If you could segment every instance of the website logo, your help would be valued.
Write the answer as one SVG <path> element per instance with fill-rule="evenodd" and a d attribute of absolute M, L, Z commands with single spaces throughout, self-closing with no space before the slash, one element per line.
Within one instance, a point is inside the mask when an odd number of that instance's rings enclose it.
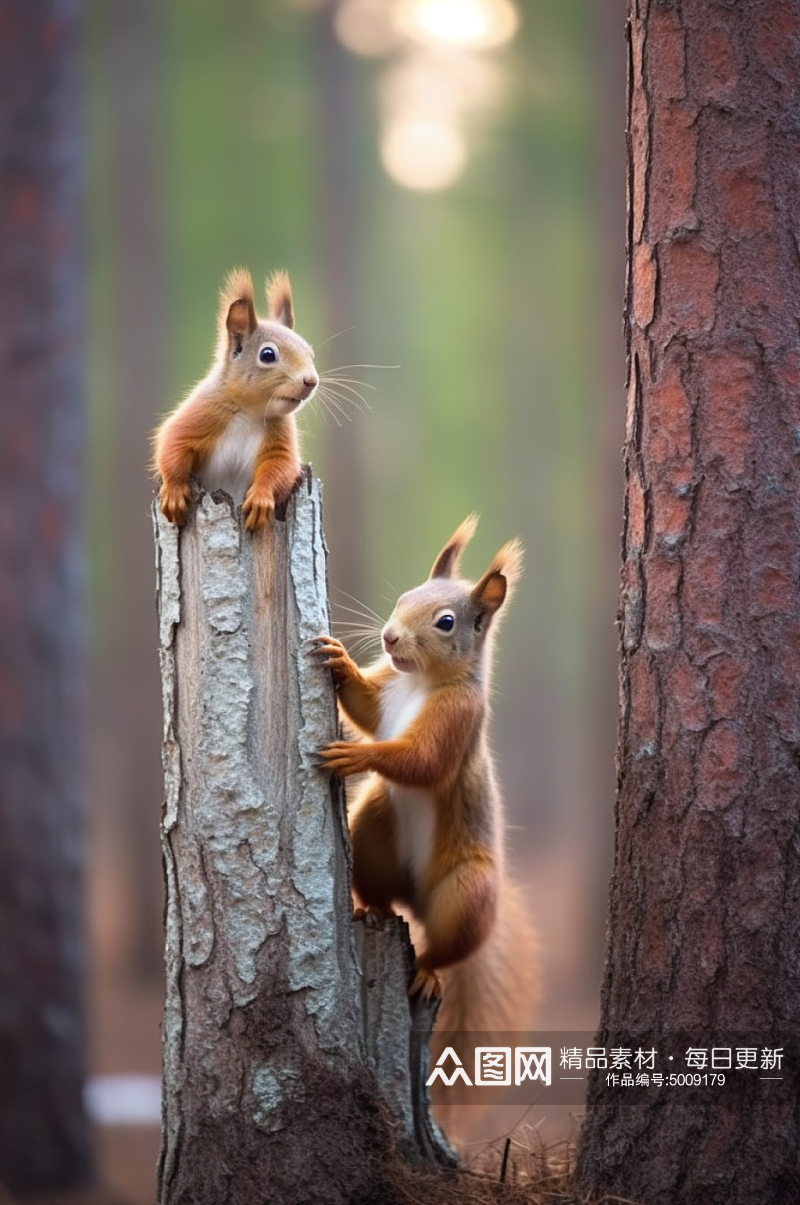
<path fill-rule="evenodd" d="M 444 1049 L 425 1085 L 431 1086 L 435 1080 L 440 1079 L 449 1088 L 457 1079 L 469 1086 L 507 1086 L 538 1082 L 549 1087 L 552 1079 L 552 1058 L 551 1047 L 541 1046 L 507 1047 L 475 1046 L 474 1080 L 470 1079 L 459 1057 L 453 1047 L 449 1046 Z M 451 1069 L 448 1075 L 448 1064 Z"/>

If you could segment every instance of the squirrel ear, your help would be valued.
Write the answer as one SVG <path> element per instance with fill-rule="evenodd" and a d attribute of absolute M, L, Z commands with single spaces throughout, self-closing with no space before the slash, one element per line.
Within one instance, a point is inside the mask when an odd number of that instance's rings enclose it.
<path fill-rule="evenodd" d="M 253 332 L 258 322 L 255 311 L 252 281 L 249 272 L 238 267 L 230 272 L 220 295 L 219 318 L 220 336 L 224 346 L 230 340 L 240 340 Z"/>
<path fill-rule="evenodd" d="M 519 540 L 514 539 L 503 546 L 494 557 L 488 569 L 471 592 L 471 598 L 478 613 L 475 624 L 477 631 L 482 627 L 486 617 L 494 614 L 513 590 L 522 571 L 523 548 Z"/>
<path fill-rule="evenodd" d="M 506 597 L 508 584 L 505 576 L 499 572 L 490 572 L 485 575 L 473 590 L 471 597 L 477 612 L 474 624 L 476 631 L 481 631 L 485 626 L 487 618 L 491 617 L 500 608 Z"/>
<path fill-rule="evenodd" d="M 429 574 L 429 578 L 446 577 L 452 577 L 458 569 L 462 553 L 474 534 L 478 523 L 478 514 L 472 513 L 463 521 L 439 553 Z"/>
<path fill-rule="evenodd" d="M 277 271 L 269 278 L 266 289 L 268 308 L 268 318 L 290 328 L 294 328 L 294 316 L 292 290 L 288 274 L 283 271 Z"/>

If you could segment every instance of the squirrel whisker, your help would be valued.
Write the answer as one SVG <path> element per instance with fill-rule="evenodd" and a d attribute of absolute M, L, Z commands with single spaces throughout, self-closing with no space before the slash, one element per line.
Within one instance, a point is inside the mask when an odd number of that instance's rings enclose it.
<path fill-rule="evenodd" d="M 347 413 L 342 400 L 335 395 L 325 386 L 321 386 L 318 390 L 318 395 L 328 411 L 332 416 L 336 412 L 347 421 L 351 421 L 351 415 Z M 337 424 L 341 425 L 337 418 Z"/>
<path fill-rule="evenodd" d="M 352 655 L 355 655 L 355 649 L 362 649 L 374 648 L 382 651 L 382 643 L 379 635 L 375 632 L 367 633 L 351 632 L 339 632 Z"/>
<path fill-rule="evenodd" d="M 390 365 L 370 363 L 353 363 L 339 366 L 335 368 L 326 370 L 326 374 L 352 369 L 360 369 L 364 368 L 371 369 L 380 369 L 395 370 L 400 368 L 400 365 Z"/>
<path fill-rule="evenodd" d="M 324 381 L 321 387 L 329 398 L 335 398 L 344 407 L 350 405 L 362 412 L 366 409 L 371 409 L 370 405 L 360 393 L 349 385 L 341 386 L 337 381 L 335 385 L 328 381 Z"/>
<path fill-rule="evenodd" d="M 369 626 L 349 620 L 334 619 L 334 623 L 337 628 L 351 628 L 353 636 L 358 633 L 380 634 L 381 630 L 379 626 L 374 624 Z"/>
<path fill-rule="evenodd" d="M 340 376 L 338 370 L 327 370 L 321 374 L 322 379 L 332 381 L 336 383 L 348 383 L 352 385 L 359 385 L 374 391 L 378 388 L 373 384 L 362 381 L 358 378 Z"/>
<path fill-rule="evenodd" d="M 361 412 L 372 409 L 370 402 L 356 389 L 348 384 L 342 384 L 337 381 L 337 387 L 333 389 L 330 382 L 326 382 L 326 388 L 335 393 L 343 403 L 352 405 Z"/>
<path fill-rule="evenodd" d="M 317 350 L 320 350 L 325 347 L 338 338 L 357 329 L 357 325 L 353 325 L 337 332 L 330 336 L 317 346 Z"/>
<path fill-rule="evenodd" d="M 359 640 L 353 641 L 350 647 L 351 655 L 359 655 L 368 651 L 374 648 L 379 654 L 383 651 L 380 642 L 377 638 L 373 637 L 365 638 L 363 637 Z"/>
<path fill-rule="evenodd" d="M 317 392 L 317 397 L 322 404 L 324 415 L 328 418 L 332 419 L 340 429 L 342 425 L 340 418 L 323 389 L 319 388 Z M 344 415 L 348 420 L 350 416 Z"/>
<path fill-rule="evenodd" d="M 334 376 L 329 376 L 324 373 L 321 379 L 326 385 L 355 394 L 365 402 L 367 401 L 356 387 L 365 388 L 375 390 L 375 386 L 370 385 L 355 378 L 349 378 Z"/>
<path fill-rule="evenodd" d="M 358 598 L 340 588 L 336 587 L 336 592 L 356 603 L 360 609 L 349 607 L 338 601 L 334 604 L 341 609 L 368 619 L 373 619 L 382 626 L 386 622 L 380 614 Z"/>

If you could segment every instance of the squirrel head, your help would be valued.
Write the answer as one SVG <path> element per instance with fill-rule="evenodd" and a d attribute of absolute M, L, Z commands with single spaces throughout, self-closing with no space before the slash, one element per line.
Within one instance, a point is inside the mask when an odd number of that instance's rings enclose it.
<path fill-rule="evenodd" d="M 476 530 L 478 516 L 470 515 L 461 524 L 438 554 L 427 581 L 400 597 L 382 633 L 383 647 L 399 672 L 416 672 L 438 679 L 469 675 L 480 668 L 490 635 L 496 626 L 498 613 L 513 591 L 521 573 L 523 552 L 521 543 L 516 539 L 509 541 L 498 551 L 477 584 L 457 577 L 462 552 Z"/>
<path fill-rule="evenodd" d="M 273 274 L 266 285 L 267 317 L 263 319 L 256 314 L 252 281 L 249 271 L 237 267 L 228 276 L 221 292 L 218 316 L 217 365 L 238 406 L 263 412 L 265 417 L 271 418 L 294 413 L 313 396 L 319 382 L 311 346 L 295 330 L 292 291 L 288 274 L 279 271 Z"/>

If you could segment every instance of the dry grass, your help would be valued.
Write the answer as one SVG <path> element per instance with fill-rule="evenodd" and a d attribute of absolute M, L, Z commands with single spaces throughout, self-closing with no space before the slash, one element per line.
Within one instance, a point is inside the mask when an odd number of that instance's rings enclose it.
<path fill-rule="evenodd" d="M 465 1153 L 459 1170 L 449 1175 L 414 1173 L 398 1181 L 396 1201 L 402 1205 L 524 1205 L 639 1205 L 627 1198 L 607 1194 L 589 1199 L 575 1193 L 570 1184 L 575 1162 L 577 1130 L 568 1138 L 548 1143 L 543 1140 L 536 1127 L 518 1124 L 512 1131 L 489 1143 L 474 1144 Z"/>
<path fill-rule="evenodd" d="M 396 1201 L 402 1205 L 488 1205 L 493 1202 L 508 1205 L 584 1205 L 570 1191 L 569 1180 L 574 1160 L 574 1142 L 567 1140 L 548 1145 L 543 1143 L 535 1128 L 517 1125 L 514 1130 L 491 1142 L 472 1144 L 462 1155 L 462 1164 L 456 1172 L 443 1174 L 412 1172 L 398 1176 Z"/>

